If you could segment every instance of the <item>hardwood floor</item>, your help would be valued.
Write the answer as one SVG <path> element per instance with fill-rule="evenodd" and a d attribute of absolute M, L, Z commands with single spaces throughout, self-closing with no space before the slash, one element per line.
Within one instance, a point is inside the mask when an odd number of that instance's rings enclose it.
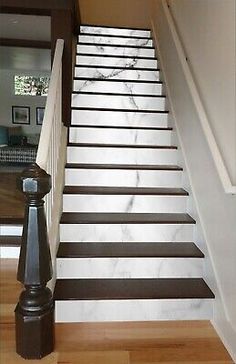
<path fill-rule="evenodd" d="M 22 193 L 17 189 L 16 184 L 16 180 L 20 172 L 4 172 L 0 171 L 0 218 L 6 217 L 17 218 L 22 218 L 24 214 L 24 198 Z"/>
<path fill-rule="evenodd" d="M 39 363 L 44 364 L 153 364 L 157 363 L 172 364 L 198 364 L 202 363 L 213 364 L 228 364 L 233 362 L 210 323 L 206 321 L 194 321 L 160 322 L 108 323 L 56 324 L 56 352 L 40 361 L 25 361 L 15 353 L 14 324 L 13 310 L 22 286 L 16 280 L 17 260 L 0 260 L 0 364 L 35 364 Z"/>

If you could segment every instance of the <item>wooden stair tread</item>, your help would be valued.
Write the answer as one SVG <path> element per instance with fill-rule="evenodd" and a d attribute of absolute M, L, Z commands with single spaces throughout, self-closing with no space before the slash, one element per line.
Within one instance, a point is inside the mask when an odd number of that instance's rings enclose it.
<path fill-rule="evenodd" d="M 61 219 L 61 224 L 196 224 L 195 220 L 187 214 L 181 213 L 85 213 L 63 212 Z"/>
<path fill-rule="evenodd" d="M 67 163 L 65 168 L 84 169 L 111 169 L 132 170 L 161 170 L 176 171 L 180 171 L 184 170 L 180 167 L 175 165 L 154 165 L 134 164 L 103 164 L 73 163 Z"/>
<path fill-rule="evenodd" d="M 129 126 L 105 125 L 87 124 L 80 124 L 82 125 L 77 124 L 75 125 L 70 125 L 71 128 L 88 128 L 107 129 L 115 129 L 140 130 L 146 130 L 167 131 L 171 131 L 174 129 L 171 127 L 153 127 L 135 126 Z"/>
<path fill-rule="evenodd" d="M 146 258 L 150 257 L 163 258 L 202 258 L 205 256 L 198 247 L 193 242 L 187 242 L 183 243 L 179 242 L 171 243 L 172 242 L 158 243 L 153 243 L 147 242 L 143 243 L 139 242 L 135 243 L 122 242 L 110 243 L 93 242 L 83 243 L 74 243 L 66 242 L 64 243 L 60 243 L 57 255 L 58 258 L 95 258 L 134 257 L 132 258 L 139 257 Z"/>
<path fill-rule="evenodd" d="M 92 111 L 103 111 L 122 112 L 133 113 L 133 112 L 137 113 L 152 114 L 168 114 L 169 112 L 170 111 L 160 110 L 140 109 L 132 109 L 118 108 L 100 107 L 93 107 L 85 106 L 87 107 L 81 106 L 82 107 L 72 106 L 71 109 L 73 110 Z M 108 80 L 107 78 L 106 81 Z M 86 78 L 85 80 L 87 80 Z M 148 82 L 147 80 L 146 82 Z M 150 80 L 149 82 L 151 82 Z"/>
<path fill-rule="evenodd" d="M 145 49 L 155 49 L 155 47 L 153 46 L 130 45 L 126 44 L 111 44 L 107 43 L 89 42 L 84 42 L 80 40 L 77 43 L 78 47 L 79 45 L 94 46 L 105 47 L 109 47 L 118 48 L 116 47 L 123 48 L 128 48 Z"/>
<path fill-rule="evenodd" d="M 176 146 L 156 145 L 136 144 L 134 145 L 130 144 L 126 144 L 98 143 L 82 143 L 70 142 L 69 141 L 68 146 L 75 147 L 87 147 L 106 148 L 121 148 L 140 149 L 178 149 L 178 147 Z"/>
<path fill-rule="evenodd" d="M 140 187 L 116 187 L 104 186 L 106 187 L 100 186 L 75 186 L 65 186 L 64 190 L 64 194 L 84 194 L 107 195 L 166 195 L 187 196 L 188 192 L 181 188 L 168 188 L 162 187 L 158 188 Z"/>
<path fill-rule="evenodd" d="M 3 225 L 22 225 L 23 223 L 24 218 L 18 217 L 6 216 L 2 216 L 4 217 L 0 217 L 0 224 Z"/>
<path fill-rule="evenodd" d="M 57 280 L 54 295 L 54 300 L 90 300 L 137 299 L 189 299 L 214 298 L 214 295 L 202 278 L 160 278 L 158 279 L 61 279 Z"/>
<path fill-rule="evenodd" d="M 110 92 L 92 91 L 79 91 L 73 90 L 72 94 L 87 95 L 94 95 L 111 96 L 115 96 L 128 97 L 135 96 L 133 97 L 152 98 L 166 98 L 166 95 L 150 94 L 143 94 L 135 93 L 137 94 L 125 93 Z"/>
<path fill-rule="evenodd" d="M 1 235 L 0 238 L 0 246 L 4 247 L 8 246 L 8 247 L 12 246 L 13 247 L 17 246 L 16 247 L 21 245 L 21 236 L 4 235 Z"/>
<path fill-rule="evenodd" d="M 75 76 L 74 79 L 74 80 L 87 81 L 98 81 L 115 82 L 133 83 L 158 84 L 163 84 L 163 81 L 149 80 L 133 79 L 126 79 L 108 78 L 102 78 L 88 77 L 84 78 L 84 77 Z"/>

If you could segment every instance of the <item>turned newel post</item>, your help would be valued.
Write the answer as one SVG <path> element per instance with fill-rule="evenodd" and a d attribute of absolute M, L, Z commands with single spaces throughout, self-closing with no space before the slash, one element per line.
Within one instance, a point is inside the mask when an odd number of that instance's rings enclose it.
<path fill-rule="evenodd" d="M 48 239 L 43 197 L 48 194 L 51 188 L 51 177 L 36 164 L 32 164 L 29 168 L 25 169 L 18 181 L 18 186 L 24 194 L 26 199 L 26 205 L 21 249 L 18 268 L 17 279 L 25 286 L 25 290 L 21 294 L 15 310 L 16 334 L 16 350 L 19 355 L 26 359 L 40 359 L 53 351 L 54 347 L 54 307 L 52 293 L 47 287 L 47 283 L 52 277 L 52 268 L 49 244 Z"/>

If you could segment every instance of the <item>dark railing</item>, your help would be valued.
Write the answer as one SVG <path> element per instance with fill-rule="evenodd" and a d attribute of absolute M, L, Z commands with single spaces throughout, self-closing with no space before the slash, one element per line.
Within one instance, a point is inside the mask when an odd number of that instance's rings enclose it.
<path fill-rule="evenodd" d="M 51 177 L 42 169 L 37 164 L 33 164 L 28 168 L 23 171 L 22 175 L 18 181 L 18 186 L 25 196 L 26 202 L 25 214 L 23 228 L 22 242 L 18 268 L 17 279 L 25 286 L 25 290 L 21 294 L 15 310 L 16 334 L 16 350 L 19 355 L 26 359 L 39 359 L 54 351 L 54 304 L 51 290 L 46 286 L 48 281 L 52 278 L 52 267 L 45 215 L 43 198 L 51 190 Z"/>

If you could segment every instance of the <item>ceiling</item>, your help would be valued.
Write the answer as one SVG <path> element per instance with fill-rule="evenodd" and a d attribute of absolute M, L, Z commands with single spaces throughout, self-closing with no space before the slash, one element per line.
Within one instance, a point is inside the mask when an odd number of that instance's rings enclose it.
<path fill-rule="evenodd" d="M 46 41 L 50 41 L 51 35 L 50 33 L 51 21 L 49 16 L 36 16 L 30 15 L 8 14 L 0 14 L 0 37 L 3 38 L 21 39 L 32 40 Z"/>

